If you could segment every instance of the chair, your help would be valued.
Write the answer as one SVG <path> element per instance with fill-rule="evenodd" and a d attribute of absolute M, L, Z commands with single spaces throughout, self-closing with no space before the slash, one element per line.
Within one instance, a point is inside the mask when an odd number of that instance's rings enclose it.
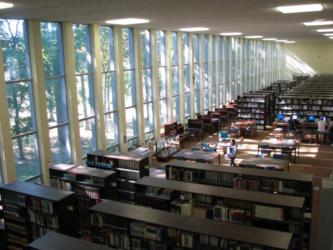
<path fill-rule="evenodd" d="M 266 156 L 268 156 L 269 157 L 272 151 L 272 149 L 268 146 L 270 145 L 261 145 L 260 150 L 261 155 Z"/>
<path fill-rule="evenodd" d="M 201 146 L 201 150 L 207 152 L 215 152 L 217 151 L 217 147 L 211 146 L 207 143 L 202 143 Z"/>
<path fill-rule="evenodd" d="M 219 132 L 219 142 L 226 141 L 230 140 L 230 137 L 227 131 L 223 130 Z"/>
<path fill-rule="evenodd" d="M 239 129 L 235 127 L 230 127 L 229 131 L 230 137 L 239 137 L 240 133 Z"/>

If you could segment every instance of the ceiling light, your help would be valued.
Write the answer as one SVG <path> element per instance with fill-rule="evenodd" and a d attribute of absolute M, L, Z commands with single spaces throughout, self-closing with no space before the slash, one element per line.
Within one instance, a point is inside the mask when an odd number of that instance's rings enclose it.
<path fill-rule="evenodd" d="M 286 40 L 276 40 L 276 42 L 285 43 L 288 41 Z"/>
<path fill-rule="evenodd" d="M 148 19 L 134 18 L 123 18 L 121 19 L 115 19 L 106 21 L 106 23 L 116 25 L 131 25 L 138 24 L 149 23 L 149 21 Z"/>
<path fill-rule="evenodd" d="M 191 32 L 207 31 L 210 29 L 206 27 L 188 27 L 186 28 L 180 28 L 180 31 Z"/>
<path fill-rule="evenodd" d="M 259 35 L 258 35 L 255 35 L 251 36 L 247 36 L 244 38 L 253 39 L 260 39 L 264 37 Z"/>
<path fill-rule="evenodd" d="M 220 33 L 220 35 L 225 36 L 238 36 L 243 34 L 240 32 L 226 32 L 224 33 Z"/>
<path fill-rule="evenodd" d="M 331 29 L 317 29 L 317 32 L 333 32 L 333 28 L 329 28 Z"/>
<path fill-rule="evenodd" d="M 317 26 L 332 25 L 333 23 L 333 21 L 329 20 L 331 21 L 319 20 L 315 20 L 317 21 L 307 22 L 302 23 L 306 26 Z"/>
<path fill-rule="evenodd" d="M 278 39 L 276 38 L 264 38 L 261 40 L 268 41 L 275 41 Z"/>
<path fill-rule="evenodd" d="M 275 8 L 280 12 L 284 14 L 297 13 L 309 12 L 313 12 L 322 11 L 323 9 L 323 5 L 321 4 L 306 4 L 302 5 L 279 6 Z"/>
<path fill-rule="evenodd" d="M 14 5 L 15 4 L 3 2 L 0 2 L 0 9 L 12 8 Z"/>
<path fill-rule="evenodd" d="M 330 37 L 328 38 L 333 40 L 333 37 Z"/>
<path fill-rule="evenodd" d="M 285 41 L 286 44 L 295 44 L 297 42 L 293 41 Z"/>
<path fill-rule="evenodd" d="M 333 36 L 333 33 L 327 33 L 322 35 L 326 36 L 330 37 Z"/>

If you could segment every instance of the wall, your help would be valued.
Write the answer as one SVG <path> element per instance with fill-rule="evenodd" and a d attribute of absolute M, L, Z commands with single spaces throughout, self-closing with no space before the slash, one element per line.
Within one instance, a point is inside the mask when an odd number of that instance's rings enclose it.
<path fill-rule="evenodd" d="M 321 74 L 328 73 L 333 74 L 333 41 L 327 41 L 323 42 L 311 42 L 291 44 L 285 44 L 286 51 L 286 55 L 287 71 L 288 77 L 291 77 L 292 73 L 307 74 Z"/>

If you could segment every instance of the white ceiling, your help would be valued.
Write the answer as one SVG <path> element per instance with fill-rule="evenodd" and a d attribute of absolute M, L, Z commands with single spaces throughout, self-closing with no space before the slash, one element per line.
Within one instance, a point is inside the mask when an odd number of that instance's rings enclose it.
<path fill-rule="evenodd" d="M 333 19 L 333 0 L 320 1 L 298 0 L 6 0 L 14 3 L 15 7 L 11 9 L 0 10 L 0 18 L 22 18 L 39 19 L 51 21 L 68 21 L 78 23 L 90 23 L 94 22 L 103 23 L 109 19 L 127 17 L 133 17 L 148 18 L 151 22 L 148 24 L 137 26 L 140 27 L 157 29 L 176 30 L 182 27 L 205 26 L 210 28 L 210 33 L 217 34 L 221 32 L 238 31 L 242 32 L 246 35 L 262 35 L 266 37 L 276 37 L 282 39 L 286 39 L 300 41 L 306 41 L 329 40 L 313 30 L 317 27 L 306 27 L 302 23 L 306 21 L 312 21 L 316 19 Z M 325 5 L 325 10 L 320 12 L 284 15 L 276 11 L 275 7 L 280 5 L 301 4 L 304 3 L 321 3 Z M 333 28 L 333 25 L 326 27 Z"/>

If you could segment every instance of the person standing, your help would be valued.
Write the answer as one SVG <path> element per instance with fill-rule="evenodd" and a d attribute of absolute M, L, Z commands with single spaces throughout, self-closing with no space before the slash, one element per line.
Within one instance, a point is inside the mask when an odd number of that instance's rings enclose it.
<path fill-rule="evenodd" d="M 237 148 L 236 143 L 234 139 L 232 139 L 232 140 L 228 147 L 227 151 L 227 155 L 230 160 L 230 167 L 234 167 L 235 165 L 234 161 L 235 161 L 236 156 L 237 152 Z"/>

